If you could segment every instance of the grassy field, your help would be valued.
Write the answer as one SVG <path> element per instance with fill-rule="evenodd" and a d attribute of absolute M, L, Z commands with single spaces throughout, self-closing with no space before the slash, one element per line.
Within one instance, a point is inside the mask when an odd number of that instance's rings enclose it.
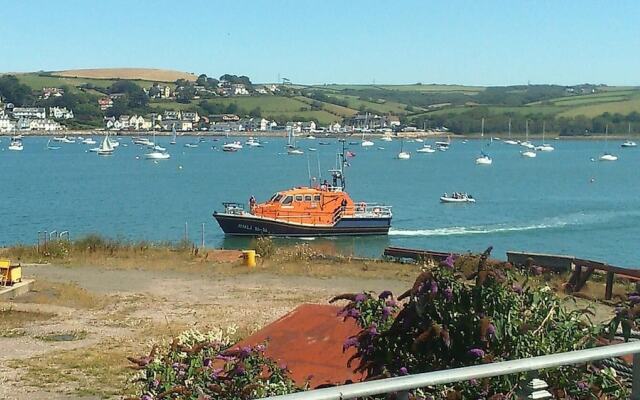
<path fill-rule="evenodd" d="M 40 75 L 36 73 L 29 73 L 25 74 L 20 74 L 16 75 L 21 83 L 25 84 L 35 90 L 40 90 L 44 87 L 56 87 L 67 86 L 74 90 L 79 90 L 77 87 L 84 84 L 90 84 L 100 88 L 106 88 L 112 85 L 116 81 L 112 79 L 77 78 L 73 77 L 61 77 L 44 75 Z M 146 88 L 150 87 L 153 83 L 152 81 L 134 80 L 139 85 Z"/>
<path fill-rule="evenodd" d="M 68 70 L 51 72 L 52 75 L 67 77 L 89 78 L 100 79 L 116 79 L 139 80 L 163 82 L 174 82 L 179 79 L 183 79 L 191 81 L 195 81 L 197 76 L 191 73 L 171 70 L 144 68 L 102 68 L 98 69 L 86 69 Z"/>
<path fill-rule="evenodd" d="M 341 91 L 347 89 L 359 90 L 374 89 L 385 90 L 406 91 L 429 92 L 460 92 L 474 94 L 485 89 L 482 87 L 455 85 L 421 84 L 403 85 L 354 85 L 330 84 L 328 85 L 319 85 L 313 86 L 314 88 Z"/>
<path fill-rule="evenodd" d="M 606 112 L 613 114 L 614 113 L 619 113 L 626 116 L 632 112 L 640 112 L 640 96 L 636 95 L 625 100 L 619 101 L 613 101 L 579 106 L 567 110 L 560 113 L 559 116 L 569 117 L 573 117 L 581 115 L 588 117 L 595 117 L 601 115 Z"/>

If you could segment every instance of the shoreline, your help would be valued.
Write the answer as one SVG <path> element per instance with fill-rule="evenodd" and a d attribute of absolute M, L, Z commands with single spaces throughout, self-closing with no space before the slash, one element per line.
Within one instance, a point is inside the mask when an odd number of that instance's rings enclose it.
<path fill-rule="evenodd" d="M 44 131 L 9 132 L 0 132 L 0 137 L 10 137 L 18 133 L 24 137 L 51 137 L 74 136 L 102 136 L 107 133 L 117 137 L 146 137 L 153 136 L 154 131 L 112 131 L 88 129 L 84 130 Z M 373 133 L 366 133 L 366 137 L 373 139 L 389 136 L 395 139 L 413 139 L 422 138 L 445 139 L 449 137 L 454 140 L 490 140 L 490 136 L 485 139 L 478 134 L 465 135 L 452 133 L 422 131 L 400 132 L 391 135 L 377 132 Z M 236 131 L 227 133 L 207 131 L 183 131 L 177 133 L 177 137 L 253 137 L 272 138 L 287 137 L 287 131 Z M 587 141 L 592 140 L 611 140 L 616 141 L 633 139 L 640 140 L 640 134 L 624 135 L 610 135 L 599 134 L 595 135 L 588 135 L 562 136 L 554 135 L 545 139 L 546 142 L 573 140 Z M 358 141 L 362 136 L 362 132 L 336 133 L 329 133 L 316 132 L 312 133 L 302 133 L 296 134 L 297 138 L 304 139 L 312 134 L 318 141 L 324 138 L 329 139 L 352 138 Z M 170 137 L 173 133 L 166 131 L 160 132 L 156 131 L 155 136 Z M 511 134 L 511 140 L 525 140 L 525 135 L 517 135 Z M 542 135 L 530 135 L 529 140 L 542 140 Z M 507 139 L 499 134 L 493 138 L 501 138 L 496 141 L 503 141 Z"/>

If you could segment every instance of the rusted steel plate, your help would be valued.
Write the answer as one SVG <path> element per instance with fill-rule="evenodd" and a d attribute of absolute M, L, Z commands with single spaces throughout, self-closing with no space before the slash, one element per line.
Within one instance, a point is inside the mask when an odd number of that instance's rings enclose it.
<path fill-rule="evenodd" d="M 237 347 L 252 346 L 268 340 L 266 354 L 280 363 L 285 364 L 290 371 L 294 380 L 301 386 L 310 375 L 311 388 L 324 384 L 340 384 L 350 381 L 361 381 L 364 375 L 353 373 L 352 368 L 347 368 L 347 360 L 356 352 L 352 348 L 343 353 L 342 349 L 345 339 L 360 331 L 352 320 L 343 321 L 342 317 L 336 316 L 341 307 L 326 305 L 304 304 L 237 344 Z M 357 365 L 356 361 L 353 366 Z"/>

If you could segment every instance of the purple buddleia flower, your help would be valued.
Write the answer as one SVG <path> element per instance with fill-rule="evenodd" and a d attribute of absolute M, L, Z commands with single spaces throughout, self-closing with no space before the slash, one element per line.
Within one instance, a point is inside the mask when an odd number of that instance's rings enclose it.
<path fill-rule="evenodd" d="M 361 314 L 359 310 L 351 308 L 347 313 L 347 316 L 355 319 L 359 318 Z"/>
<path fill-rule="evenodd" d="M 523 289 L 521 285 L 517 283 L 514 283 L 512 286 L 512 290 L 518 294 L 522 294 L 523 293 Z"/>
<path fill-rule="evenodd" d="M 153 397 L 148 394 L 146 394 L 141 397 L 141 400 L 153 400 Z"/>
<path fill-rule="evenodd" d="M 259 352 L 264 352 L 266 348 L 266 346 L 262 344 L 259 344 L 255 346 L 255 350 Z"/>
<path fill-rule="evenodd" d="M 472 348 L 472 349 L 468 351 L 468 354 L 476 358 L 482 358 L 485 356 L 485 352 L 481 349 L 477 348 Z"/>
<path fill-rule="evenodd" d="M 377 326 L 377 325 L 374 321 L 368 329 L 368 333 L 372 336 L 374 336 L 378 335 Z"/>
<path fill-rule="evenodd" d="M 346 340 L 345 341 L 343 345 L 343 352 L 350 348 L 350 347 L 354 347 L 358 345 L 358 341 L 355 337 L 351 337 Z"/>
<path fill-rule="evenodd" d="M 406 367 L 401 367 L 399 370 L 400 375 L 408 375 L 408 371 Z"/>
<path fill-rule="evenodd" d="M 386 305 L 390 307 L 396 307 L 398 306 L 398 302 L 394 299 L 390 299 L 386 301 Z"/>
<path fill-rule="evenodd" d="M 443 292 L 443 296 L 447 302 L 452 301 L 453 297 L 453 292 L 451 288 L 445 288 Z"/>
<path fill-rule="evenodd" d="M 633 305 L 640 303 L 640 296 L 633 294 L 628 296 L 628 299 L 631 303 Z"/>
<path fill-rule="evenodd" d="M 206 367 L 210 367 L 212 364 L 212 360 L 209 358 L 208 358 L 203 361 L 203 366 Z"/>
<path fill-rule="evenodd" d="M 234 372 L 238 375 L 243 375 L 245 372 L 245 367 L 243 365 L 239 364 L 235 367 L 235 368 Z"/>
<path fill-rule="evenodd" d="M 490 338 L 494 337 L 495 335 L 496 329 L 494 325 L 493 324 L 489 324 L 487 328 L 487 337 Z"/>
<path fill-rule="evenodd" d="M 478 384 L 478 383 L 477 379 L 473 378 L 468 382 L 473 386 L 477 386 Z"/>
<path fill-rule="evenodd" d="M 393 296 L 392 292 L 388 290 L 384 290 L 386 291 L 381 292 L 378 297 L 383 300 L 387 299 L 389 297 Z"/>
<path fill-rule="evenodd" d="M 151 387 L 155 389 L 156 388 L 160 385 L 160 382 L 156 379 L 154 379 L 151 383 Z"/>
<path fill-rule="evenodd" d="M 251 347 L 245 346 L 240 349 L 239 356 L 242 360 L 243 359 L 247 357 L 251 354 Z"/>
<path fill-rule="evenodd" d="M 577 384 L 578 389 L 582 391 L 586 391 L 589 387 L 589 385 L 584 381 L 579 381 Z"/>
<path fill-rule="evenodd" d="M 430 287 L 429 289 L 431 294 L 437 294 L 438 290 L 438 286 L 436 281 L 435 280 L 431 280 L 430 283 Z"/>
<path fill-rule="evenodd" d="M 366 295 L 362 293 L 360 293 L 355 296 L 355 301 L 356 303 L 360 303 L 366 300 Z"/>
<path fill-rule="evenodd" d="M 392 309 L 389 307 L 386 306 L 382 308 L 382 314 L 385 319 L 389 317 L 391 315 Z"/>
<path fill-rule="evenodd" d="M 450 254 L 444 261 L 444 265 L 450 268 L 453 268 L 454 266 L 455 258 L 453 254 Z"/>

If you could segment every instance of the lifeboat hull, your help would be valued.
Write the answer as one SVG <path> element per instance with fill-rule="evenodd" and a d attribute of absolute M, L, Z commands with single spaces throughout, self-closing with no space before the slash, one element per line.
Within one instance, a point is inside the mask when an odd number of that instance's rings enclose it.
<path fill-rule="evenodd" d="M 213 216 L 217 221 L 225 234 L 237 236 L 260 236 L 264 235 L 271 236 L 305 237 L 324 236 L 349 236 L 372 235 L 387 235 L 391 224 L 391 217 L 371 218 L 347 217 L 342 218 L 333 225 L 321 225 L 299 224 L 258 217 L 251 215 L 237 215 L 221 213 L 214 213 Z"/>

